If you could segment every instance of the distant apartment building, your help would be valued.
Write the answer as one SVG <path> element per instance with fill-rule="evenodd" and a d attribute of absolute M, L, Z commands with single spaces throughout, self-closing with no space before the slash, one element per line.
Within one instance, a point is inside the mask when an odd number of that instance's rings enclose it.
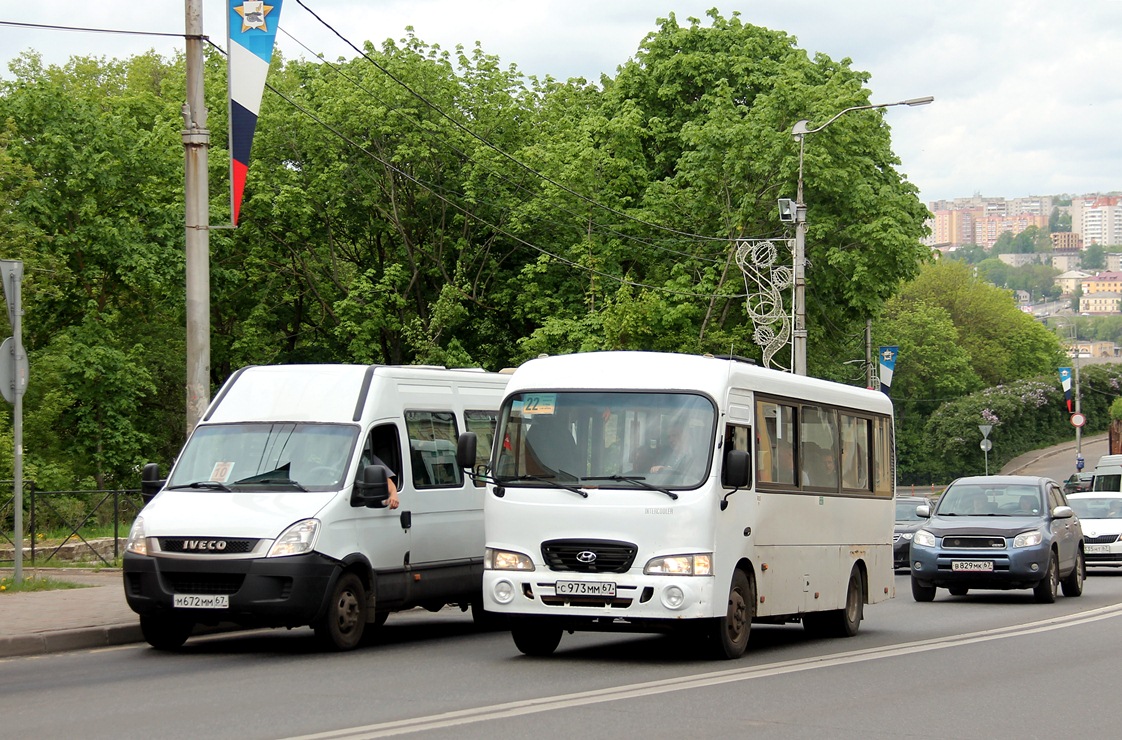
<path fill-rule="evenodd" d="M 1013 267 L 1022 267 L 1027 265 L 1036 264 L 1048 265 L 1052 262 L 1053 255 L 1045 253 L 1012 253 L 997 255 L 1000 261 Z"/>
<path fill-rule="evenodd" d="M 1077 290 L 1081 288 L 1083 281 L 1091 277 L 1089 273 L 1076 270 L 1072 270 L 1064 273 L 1056 277 L 1054 282 L 1061 290 L 1062 295 L 1069 296 L 1073 295 Z"/>
<path fill-rule="evenodd" d="M 1106 269 L 1110 271 L 1122 271 L 1122 253 L 1108 253 L 1104 255 L 1105 259 Z"/>
<path fill-rule="evenodd" d="M 1103 293 L 1122 293 L 1122 272 L 1112 271 L 1104 271 L 1086 278 L 1082 280 L 1082 291 L 1084 295 L 1091 295 Z"/>
<path fill-rule="evenodd" d="M 1119 308 L 1122 303 L 1122 293 L 1116 292 L 1097 292 L 1089 295 L 1085 295 L 1080 298 L 1080 313 L 1089 314 L 1115 314 L 1119 312 Z"/>
<path fill-rule="evenodd" d="M 1003 232 L 1011 232 L 1014 236 L 1032 225 L 1047 231 L 1049 217 L 1053 207 L 1053 196 L 1036 196 L 1012 199 L 998 198 L 987 198 L 977 195 L 970 198 L 934 201 L 928 204 L 933 217 L 927 222 L 932 234 L 925 240 L 926 245 L 943 249 L 974 244 L 990 249 Z"/>
<path fill-rule="evenodd" d="M 974 219 L 974 243 L 987 249 L 991 249 L 1000 236 L 1008 231 L 1014 235 L 1021 233 L 1031 226 L 1047 230 L 1049 217 L 1022 213 L 1017 215 L 989 215 Z"/>
<path fill-rule="evenodd" d="M 1072 199 L 1072 232 L 1081 236 L 1083 245 L 1096 244 L 1104 246 L 1122 244 L 1122 198 L 1115 196 L 1092 196 Z"/>
<path fill-rule="evenodd" d="M 1049 235 L 1052 241 L 1054 253 L 1077 253 L 1081 250 L 1083 245 L 1082 236 L 1074 232 L 1056 232 Z"/>
<path fill-rule="evenodd" d="M 1062 272 L 1077 270 L 1081 267 L 1081 256 L 1079 252 L 1072 253 L 1054 252 L 1051 256 L 1051 266 L 1056 269 Z"/>

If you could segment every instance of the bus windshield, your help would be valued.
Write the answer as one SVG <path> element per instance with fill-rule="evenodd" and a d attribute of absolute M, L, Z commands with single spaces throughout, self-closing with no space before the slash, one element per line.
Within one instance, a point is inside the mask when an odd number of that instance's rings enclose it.
<path fill-rule="evenodd" d="M 713 402 L 701 394 L 681 392 L 590 392 L 550 391 L 518 393 L 509 398 L 503 408 L 497 437 L 501 439 L 494 472 L 498 482 L 520 481 L 526 485 L 547 487 L 556 482 L 579 482 L 589 487 L 603 487 L 645 489 L 644 483 L 664 488 L 696 488 L 707 478 L 717 418 Z"/>
<path fill-rule="evenodd" d="M 167 483 L 168 488 L 191 488 L 227 490 L 313 491 L 340 490 L 358 435 L 357 426 L 316 423 L 239 423 L 202 426 L 197 428 L 184 449 Z"/>

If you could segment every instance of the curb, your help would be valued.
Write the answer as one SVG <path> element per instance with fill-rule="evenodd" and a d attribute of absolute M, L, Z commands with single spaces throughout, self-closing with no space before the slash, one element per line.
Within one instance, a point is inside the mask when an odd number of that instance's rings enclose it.
<path fill-rule="evenodd" d="M 140 642 L 144 640 L 138 623 L 134 623 L 40 633 L 10 637 L 0 637 L 0 658 L 47 654 L 56 652 L 112 646 Z"/>

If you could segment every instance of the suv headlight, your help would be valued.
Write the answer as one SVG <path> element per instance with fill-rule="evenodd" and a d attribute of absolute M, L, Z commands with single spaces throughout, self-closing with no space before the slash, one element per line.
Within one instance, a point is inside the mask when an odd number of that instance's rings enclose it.
<path fill-rule="evenodd" d="M 1013 548 L 1029 547 L 1041 544 L 1043 537 L 1041 530 L 1034 530 L 1032 531 L 1024 532 L 1016 536 L 1013 541 Z"/>
<path fill-rule="evenodd" d="M 485 548 L 484 569 L 491 570 L 534 571 L 535 568 L 531 559 L 522 553 L 490 548 Z"/>
<path fill-rule="evenodd" d="M 915 531 L 912 541 L 914 544 L 926 547 L 935 547 L 936 543 L 936 538 L 932 533 L 923 529 Z"/>
<path fill-rule="evenodd" d="M 126 552 L 130 552 L 139 555 L 148 555 L 148 550 L 143 517 L 138 516 L 131 527 L 125 547 Z"/>
<path fill-rule="evenodd" d="M 266 556 L 270 558 L 304 554 L 313 550 L 316 540 L 320 523 L 317 519 L 306 519 L 290 525 L 274 542 Z"/>
<path fill-rule="evenodd" d="M 648 575 L 672 575 L 705 576 L 711 575 L 711 553 L 688 554 L 658 557 L 649 560 L 644 568 L 644 573 Z"/>

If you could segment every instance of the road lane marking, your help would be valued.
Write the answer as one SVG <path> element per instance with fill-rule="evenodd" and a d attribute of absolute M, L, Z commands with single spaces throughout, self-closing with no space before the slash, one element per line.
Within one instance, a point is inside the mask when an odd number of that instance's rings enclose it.
<path fill-rule="evenodd" d="M 1024 624 L 991 629 L 970 633 L 793 660 L 672 678 L 567 694 L 522 700 L 431 715 L 293 737 L 286 740 L 367 740 L 441 729 L 462 725 L 673 692 L 842 665 L 895 657 L 1000 639 L 1034 634 L 1122 616 L 1122 603 L 1083 612 Z"/>

